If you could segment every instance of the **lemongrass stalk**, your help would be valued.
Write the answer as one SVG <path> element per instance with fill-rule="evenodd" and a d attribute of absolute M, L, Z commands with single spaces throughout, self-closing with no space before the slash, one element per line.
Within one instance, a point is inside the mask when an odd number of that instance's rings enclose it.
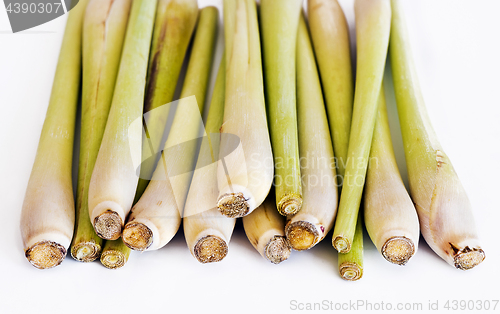
<path fill-rule="evenodd" d="M 263 85 L 262 66 L 259 31 L 255 0 L 224 0 L 224 15 L 226 70 L 226 83 L 224 117 L 221 130 L 220 159 L 218 167 L 218 180 L 219 194 L 217 206 L 222 213 L 229 217 L 241 217 L 251 212 L 261 204 L 269 193 L 273 180 L 274 167 L 266 114 Z M 234 150 L 236 136 L 240 141 Z"/>
<path fill-rule="evenodd" d="M 338 261 L 339 273 L 342 278 L 346 280 L 353 281 L 359 280 L 363 274 L 363 225 L 361 215 L 359 215 L 356 225 L 356 229 L 355 233 L 354 238 L 350 252 L 346 253 L 338 253 Z"/>
<path fill-rule="evenodd" d="M 395 92 L 405 152 L 411 196 L 416 207 L 420 222 L 420 227 L 425 240 L 434 251 L 447 262 L 459 269 L 465 270 L 473 268 L 484 260 L 485 254 L 480 245 L 470 202 L 462 185 L 448 157 L 444 152 L 431 125 L 420 88 L 415 67 L 413 61 L 402 6 L 399 1 L 393 1 L 394 14 L 391 35 L 390 50 Z"/>
<path fill-rule="evenodd" d="M 219 262 L 227 255 L 229 242 L 233 231 L 236 219 L 223 216 L 216 207 L 218 194 L 217 177 L 217 162 L 219 158 L 220 128 L 222 124 L 224 108 L 225 80 L 225 58 L 223 55 L 220 65 L 213 93 L 205 128 L 206 136 L 202 141 L 195 170 L 186 201 L 183 222 L 184 233 L 188 247 L 192 255 L 201 263 Z"/>
<path fill-rule="evenodd" d="M 73 236 L 75 216 L 74 198 L 72 183 L 72 164 L 75 124 L 80 85 L 81 67 L 81 49 L 83 18 L 88 1 L 81 1 L 69 14 L 63 39 L 49 103 L 34 163 L 28 184 L 22 208 L 20 228 L 26 257 L 33 266 L 42 269 L 50 268 L 59 265 L 65 257 Z"/>
<path fill-rule="evenodd" d="M 379 95 L 377 120 L 374 131 L 364 195 L 364 215 L 366 228 L 373 243 L 385 259 L 392 263 L 403 265 L 413 256 L 417 249 L 420 233 L 418 217 L 414 206 L 401 178 L 396 161 L 393 149 L 386 106 L 383 86 Z"/>
<path fill-rule="evenodd" d="M 390 30 L 391 16 L 391 9 L 389 0 L 355 0 L 355 7 L 357 43 L 357 69 L 355 95 L 352 121 L 348 152 L 348 158 L 338 212 L 335 224 L 332 245 L 341 253 L 348 253 L 353 240 L 358 213 L 361 201 L 376 118 L 379 92 L 381 87 L 387 53 Z"/>
<path fill-rule="evenodd" d="M 135 250 L 156 250 L 161 248 L 169 242 L 177 232 L 181 222 L 182 213 L 192 174 L 192 170 L 196 160 L 197 139 L 203 126 L 201 115 L 203 111 L 206 93 L 214 51 L 217 30 L 218 12 L 215 7 L 206 7 L 200 11 L 200 15 L 185 79 L 178 106 L 160 161 L 147 188 L 133 208 L 123 232 L 123 240 L 127 246 Z"/>
<path fill-rule="evenodd" d="M 351 123 L 354 92 L 350 52 L 349 31 L 345 16 L 337 0 L 308 0 L 308 17 L 311 34 L 324 92 L 331 135 L 334 145 L 334 152 L 337 162 L 337 173 L 343 179 L 347 162 L 347 154 Z M 342 181 L 337 183 L 341 185 Z"/>
<path fill-rule="evenodd" d="M 103 135 L 110 107 L 121 55 L 131 3 L 130 0 L 109 1 L 93 0 L 88 5 L 84 21 L 83 38 L 83 51 L 82 66 L 83 70 L 82 95 L 82 110 L 80 148 L 77 194 L 75 231 L 71 248 L 71 254 L 74 259 L 84 262 L 89 262 L 98 258 L 101 252 L 103 241 L 95 232 L 89 217 L 88 198 L 88 190 L 92 173 Z"/>
<path fill-rule="evenodd" d="M 296 43 L 298 24 L 303 0 L 261 0 L 260 17 L 263 47 L 266 94 L 271 140 L 275 164 L 275 173 L 274 184 L 278 211 L 283 215 L 293 215 L 301 209 L 302 203 L 302 192 L 297 123 L 296 100 Z"/>
<path fill-rule="evenodd" d="M 90 218 L 96 232 L 101 238 L 114 240 L 120 236 L 125 219 L 131 208 L 139 179 L 133 165 L 139 163 L 141 156 L 142 131 L 140 127 L 131 127 L 133 121 L 142 116 L 148 56 L 156 6 L 156 0 L 135 0 L 132 5 L 119 71 L 113 96 L 112 103 L 100 148 L 92 175 L 89 190 L 89 212 Z"/>
<path fill-rule="evenodd" d="M 262 256 L 274 264 L 278 264 L 286 260 L 290 255 L 291 251 L 291 247 L 286 239 L 284 231 L 286 219 L 278 213 L 275 202 L 274 197 L 268 197 L 261 205 L 250 214 L 244 217 L 243 218 L 243 224 L 246 235 L 253 246 Z"/>
<path fill-rule="evenodd" d="M 305 19 L 301 15 L 297 37 L 297 103 L 299 147 L 301 162 L 301 172 L 303 179 L 303 203 L 301 211 L 290 218 L 285 229 L 288 242 L 296 250 L 304 250 L 312 247 L 322 240 L 333 226 L 338 203 L 338 191 L 336 183 L 336 175 L 333 150 L 325 108 L 321 86 L 311 42 Z"/>
<path fill-rule="evenodd" d="M 123 242 L 121 238 L 115 240 L 106 240 L 100 259 L 102 265 L 109 269 L 115 269 L 120 268 L 124 266 L 128 260 L 131 251 Z"/>
<path fill-rule="evenodd" d="M 198 15 L 197 0 L 159 0 L 157 9 L 150 56 L 144 108 L 144 122 L 148 129 L 142 145 L 142 160 L 139 181 L 135 197 L 135 203 L 144 192 L 155 169 L 158 158 L 157 158 L 168 117 L 170 105 L 173 99 L 177 83 L 189 43 L 195 28 Z"/>

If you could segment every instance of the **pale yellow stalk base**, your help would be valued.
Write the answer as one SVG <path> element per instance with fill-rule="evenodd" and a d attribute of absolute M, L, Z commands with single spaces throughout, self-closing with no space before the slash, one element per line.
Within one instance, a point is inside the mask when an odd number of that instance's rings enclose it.
<path fill-rule="evenodd" d="M 102 264 L 103 265 L 107 268 L 110 269 L 115 269 L 120 268 L 126 264 L 128 257 L 124 253 L 117 251 L 109 250 L 111 251 L 106 251 L 102 253 L 100 260 Z"/>
<path fill-rule="evenodd" d="M 227 254 L 228 250 L 228 246 L 226 242 L 221 238 L 217 236 L 213 235 L 209 235 L 200 239 L 196 244 L 194 248 L 194 255 L 200 263 L 205 263 L 218 262 L 222 260 Z"/>
<path fill-rule="evenodd" d="M 298 251 L 303 250 L 309 249 L 317 243 L 319 239 L 319 233 L 315 225 L 307 221 L 296 221 L 294 222 L 289 222 L 286 227 L 286 237 L 292 248 Z"/>
<path fill-rule="evenodd" d="M 26 250 L 25 255 L 28 260 L 31 264 L 37 268 L 41 269 L 45 269 L 57 266 L 63 261 L 66 255 L 66 249 L 61 245 L 55 242 L 51 241 L 41 241 L 32 246 Z"/>
<path fill-rule="evenodd" d="M 413 241 L 403 236 L 404 237 L 393 237 L 387 240 L 383 246 L 381 252 L 385 259 L 390 262 L 396 264 L 401 265 L 405 265 L 415 252 L 415 247 Z"/>
<path fill-rule="evenodd" d="M 84 262 L 91 262 L 99 258 L 101 251 L 101 245 L 90 241 L 85 242 L 80 242 L 71 246 L 71 254 L 73 258 L 79 261 Z"/>
<path fill-rule="evenodd" d="M 134 250 L 143 251 L 149 248 L 153 241 L 153 234 L 151 230 L 145 225 L 141 223 L 133 222 L 128 224 L 127 224 L 123 231 L 122 238 L 126 246 Z"/>
<path fill-rule="evenodd" d="M 265 254 L 266 258 L 274 264 L 278 264 L 288 259 L 291 253 L 291 248 L 284 236 L 274 236 L 267 244 L 265 247 Z"/>

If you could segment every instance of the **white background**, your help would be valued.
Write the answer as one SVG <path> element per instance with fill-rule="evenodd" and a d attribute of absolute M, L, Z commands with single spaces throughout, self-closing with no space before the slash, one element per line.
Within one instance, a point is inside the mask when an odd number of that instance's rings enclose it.
<path fill-rule="evenodd" d="M 331 245 L 331 234 L 315 248 L 305 252 L 293 252 L 289 260 L 277 266 L 265 261 L 250 245 L 239 222 L 229 247 L 229 254 L 222 262 L 209 265 L 201 265 L 190 255 L 181 232 L 162 250 L 140 254 L 133 251 L 125 268 L 113 271 L 106 269 L 98 262 L 87 264 L 76 262 L 69 257 L 58 268 L 42 271 L 35 269 L 25 260 L 19 228 L 20 212 L 49 98 L 66 16 L 22 33 L 12 34 L 5 10 L 0 8 L 0 204 L 3 224 L 0 228 L 1 249 L 0 312 L 63 313 L 121 313 L 153 311 L 160 313 L 198 312 L 203 313 L 292 313 L 290 302 L 320 302 L 326 300 L 340 303 L 359 300 L 377 303 L 422 302 L 425 313 L 429 300 L 438 301 L 442 313 L 446 300 L 473 300 L 500 299 L 499 282 L 499 208 L 500 105 L 500 1 L 429 0 L 407 1 L 405 6 L 417 69 L 431 120 L 445 150 L 451 159 L 470 197 L 486 256 L 484 263 L 472 270 L 464 272 L 455 269 L 436 256 L 421 238 L 418 252 L 404 268 L 385 262 L 366 235 L 364 277 L 358 282 L 345 282 L 338 276 L 336 253 Z M 402 173 L 405 178 L 403 154 L 390 77 L 386 85 L 393 137 Z M 353 0 L 342 0 L 342 5 L 353 31 Z M 221 0 L 199 0 L 200 5 L 215 4 L 221 9 Z M 220 33 L 217 60 L 218 65 L 222 44 L 222 33 Z"/>

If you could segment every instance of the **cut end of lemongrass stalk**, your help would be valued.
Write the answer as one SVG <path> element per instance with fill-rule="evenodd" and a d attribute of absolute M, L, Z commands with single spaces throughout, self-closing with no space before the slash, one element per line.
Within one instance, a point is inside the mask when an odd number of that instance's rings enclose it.
<path fill-rule="evenodd" d="M 288 259 L 290 255 L 291 251 L 291 247 L 288 242 L 284 236 L 274 236 L 265 247 L 265 254 L 268 260 L 275 264 L 278 264 Z"/>
<path fill-rule="evenodd" d="M 454 264 L 456 268 L 463 270 L 467 270 L 471 269 L 481 263 L 485 258 L 485 252 L 481 249 L 475 248 L 471 248 L 467 246 L 462 250 L 456 253 L 454 260 Z M 454 246 L 450 244 L 452 247 Z"/>
<path fill-rule="evenodd" d="M 150 228 L 145 225 L 141 223 L 131 222 L 126 225 L 123 231 L 122 238 L 125 245 L 131 249 L 139 251 L 143 251 L 149 248 L 153 241 L 153 233 Z"/>
<path fill-rule="evenodd" d="M 288 215 L 293 215 L 295 214 L 301 209 L 302 205 L 302 198 L 300 195 L 294 194 L 288 194 L 281 198 L 281 199 L 277 205 L 277 208 L 280 213 L 281 214 L 285 216 Z"/>
<path fill-rule="evenodd" d="M 218 201 L 217 206 L 220 212 L 224 215 L 231 218 L 237 218 L 245 216 L 249 211 L 249 206 L 247 201 L 242 193 L 227 193 L 220 196 Z"/>
<path fill-rule="evenodd" d="M 402 236 L 403 237 L 393 237 L 387 240 L 383 246 L 381 252 L 385 259 L 390 262 L 396 264 L 401 265 L 405 265 L 413 255 L 415 252 L 415 247 L 413 241 L 407 238 Z"/>
<path fill-rule="evenodd" d="M 116 269 L 121 267 L 124 266 L 127 260 L 127 256 L 123 253 L 119 251 L 115 250 L 110 250 L 103 252 L 100 259 L 101 262 L 106 268 L 111 269 Z"/>
<path fill-rule="evenodd" d="M 94 242 L 81 242 L 72 246 L 71 251 L 71 256 L 76 260 L 82 262 L 91 262 L 95 260 L 100 256 L 101 250 L 101 246 Z"/>
<path fill-rule="evenodd" d="M 309 222 L 305 221 L 297 221 L 290 223 L 288 223 L 285 231 L 287 239 L 292 248 L 298 251 L 308 249 L 314 246 L 318 240 L 319 236 L 319 232 L 315 226 Z"/>
<path fill-rule="evenodd" d="M 351 249 L 351 244 L 347 237 L 345 237 L 340 235 L 333 238 L 332 244 L 335 249 L 340 253 L 348 253 Z"/>
<path fill-rule="evenodd" d="M 197 242 L 194 248 L 194 254 L 197 259 L 200 263 L 206 263 L 219 262 L 227 255 L 228 249 L 227 243 L 218 236 L 210 235 L 202 238 Z"/>
<path fill-rule="evenodd" d="M 42 241 L 35 244 L 26 250 L 25 255 L 29 262 L 35 267 L 41 269 L 46 269 L 54 267 L 59 265 L 64 259 L 66 255 L 66 249 L 58 243 L 51 241 Z"/>
<path fill-rule="evenodd" d="M 104 239 L 109 240 L 115 240 L 119 238 L 121 234 L 122 228 L 123 223 L 121 217 L 115 212 L 108 210 L 98 216 L 94 220 L 94 228 L 98 236 Z"/>
<path fill-rule="evenodd" d="M 339 272 L 342 278 L 349 281 L 354 281 L 358 280 L 362 277 L 363 271 L 361 267 L 355 263 L 345 262 L 339 266 Z"/>

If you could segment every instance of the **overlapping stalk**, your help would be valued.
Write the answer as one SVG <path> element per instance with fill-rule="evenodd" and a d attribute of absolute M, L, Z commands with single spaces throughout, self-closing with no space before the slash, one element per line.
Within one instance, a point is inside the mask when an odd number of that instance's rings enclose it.
<path fill-rule="evenodd" d="M 321 87 L 313 50 L 304 16 L 301 16 L 298 29 L 297 40 L 297 103 L 299 147 L 301 162 L 301 171 L 303 178 L 303 204 L 300 212 L 291 217 L 286 226 L 286 235 L 289 242 L 295 250 L 304 250 L 312 247 L 324 238 L 333 225 L 338 203 L 338 193 L 333 150 Z"/>
<path fill-rule="evenodd" d="M 203 111 L 214 51 L 218 19 L 218 10 L 214 7 L 206 7 L 201 10 L 192 50 L 181 95 L 175 115 L 160 161 L 157 166 L 151 181 L 143 194 L 133 208 L 123 233 L 123 240 L 127 246 L 135 250 L 156 250 L 166 245 L 173 237 L 180 226 L 182 214 L 196 159 L 197 140 L 200 136 L 203 124 L 201 116 Z"/>
<path fill-rule="evenodd" d="M 135 202 L 141 197 L 147 186 L 158 161 L 158 153 L 161 145 L 171 103 L 173 99 L 177 83 L 188 46 L 195 28 L 198 15 L 197 0 L 159 0 L 156 16 L 149 62 L 148 76 L 144 104 L 144 122 L 147 127 L 147 132 L 142 145 L 142 159 L 139 182 L 136 193 Z"/>
<path fill-rule="evenodd" d="M 354 93 L 350 51 L 349 30 L 345 16 L 337 0 L 308 0 L 308 17 L 310 29 L 324 93 L 331 135 L 334 145 L 334 152 L 337 162 L 337 172 L 339 179 L 337 183 L 341 186 L 347 162 L 347 155 L 352 115 L 353 99 Z"/>
<path fill-rule="evenodd" d="M 31 174 L 28 184 L 22 208 L 20 228 L 26 257 L 33 266 L 42 269 L 50 268 L 59 265 L 65 257 L 73 236 L 75 216 L 74 198 L 72 183 L 72 164 L 75 124 L 78 99 L 80 88 L 81 66 L 81 51 L 83 20 L 88 1 L 83 0 L 69 13 L 51 93 L 51 96 Z"/>
<path fill-rule="evenodd" d="M 379 94 L 377 120 L 374 131 L 364 195 L 364 215 L 366 228 L 372 241 L 387 261 L 404 266 L 417 250 L 420 233 L 418 217 L 412 201 L 408 194 L 400 175 L 393 150 L 386 107 L 384 91 L 383 86 Z"/>
<path fill-rule="evenodd" d="M 363 249 L 363 225 L 361 215 L 359 215 L 356 225 L 356 229 L 351 249 L 348 253 L 338 253 L 338 259 L 339 273 L 343 279 L 351 281 L 355 281 L 360 279 L 363 274 L 364 247 Z"/>
<path fill-rule="evenodd" d="M 297 123 L 296 100 L 296 44 L 297 32 L 302 4 L 303 0 L 261 0 L 260 19 L 262 34 L 266 97 L 272 146 L 275 164 L 275 173 L 274 184 L 278 211 L 283 215 L 291 215 L 297 213 L 302 205 L 302 192 Z"/>
<path fill-rule="evenodd" d="M 396 98 L 405 152 L 411 196 L 416 207 L 420 222 L 420 227 L 425 240 L 436 253 L 447 262 L 459 269 L 465 270 L 473 268 L 484 260 L 485 254 L 480 246 L 470 202 L 462 185 L 448 157 L 444 152 L 433 129 L 425 107 L 410 49 L 409 40 L 406 28 L 401 1 L 391 1 L 394 10 L 391 33 L 390 52 Z"/>
<path fill-rule="evenodd" d="M 224 28 L 225 32 L 226 80 L 225 103 L 223 124 L 221 130 L 220 159 L 218 167 L 218 180 L 219 194 L 217 206 L 222 213 L 229 217 L 241 217 L 251 212 L 261 204 L 269 193 L 273 180 L 273 160 L 265 107 L 259 30 L 257 17 L 256 4 L 254 0 L 224 0 Z M 235 149 L 235 142 L 239 142 Z"/>
<path fill-rule="evenodd" d="M 245 232 L 249 240 L 256 250 L 265 258 L 274 264 L 278 264 L 286 260 L 290 255 L 291 251 L 291 247 L 286 239 L 284 231 L 286 218 L 280 215 L 276 209 L 275 201 L 273 197 L 270 196 L 256 209 L 250 214 L 242 218 Z"/>
<path fill-rule="evenodd" d="M 131 4 L 131 0 L 91 0 L 88 6 L 84 20 L 83 37 L 83 65 L 82 110 L 79 165 L 77 193 L 75 233 L 71 247 L 71 254 L 74 259 L 85 262 L 93 261 L 100 256 L 103 241 L 95 232 L 89 217 L 88 198 L 88 190 L 92 173 L 103 135 L 111 103 L 123 45 Z"/>
<path fill-rule="evenodd" d="M 387 53 L 391 20 L 391 9 L 389 0 L 355 0 L 355 7 L 357 43 L 357 68 L 355 96 L 348 152 L 348 160 L 341 194 L 339 207 L 334 229 L 332 244 L 340 253 L 346 253 L 350 250 L 355 232 L 355 228 L 363 190 L 378 106 L 378 98 L 382 82 Z"/>
<path fill-rule="evenodd" d="M 134 168 L 134 164 L 139 164 L 141 159 L 142 131 L 139 125 L 131 127 L 133 121 L 142 116 L 147 66 L 150 45 L 157 0 L 135 0 L 132 5 L 121 61 L 110 110 L 104 134 L 92 175 L 89 190 L 89 214 L 95 230 L 100 237 L 106 239 L 117 239 L 121 234 L 122 227 L 126 217 L 132 205 L 138 182 L 138 177 Z"/>
<path fill-rule="evenodd" d="M 184 233 L 188 247 L 192 255 L 201 263 L 219 262 L 227 255 L 229 241 L 233 231 L 236 219 L 223 216 L 216 207 L 218 194 L 217 177 L 217 162 L 219 158 L 220 128 L 222 124 L 224 108 L 225 80 L 225 59 L 223 55 L 220 65 L 213 93 L 205 129 L 207 135 L 202 141 L 195 170 L 186 201 L 183 222 Z"/>

